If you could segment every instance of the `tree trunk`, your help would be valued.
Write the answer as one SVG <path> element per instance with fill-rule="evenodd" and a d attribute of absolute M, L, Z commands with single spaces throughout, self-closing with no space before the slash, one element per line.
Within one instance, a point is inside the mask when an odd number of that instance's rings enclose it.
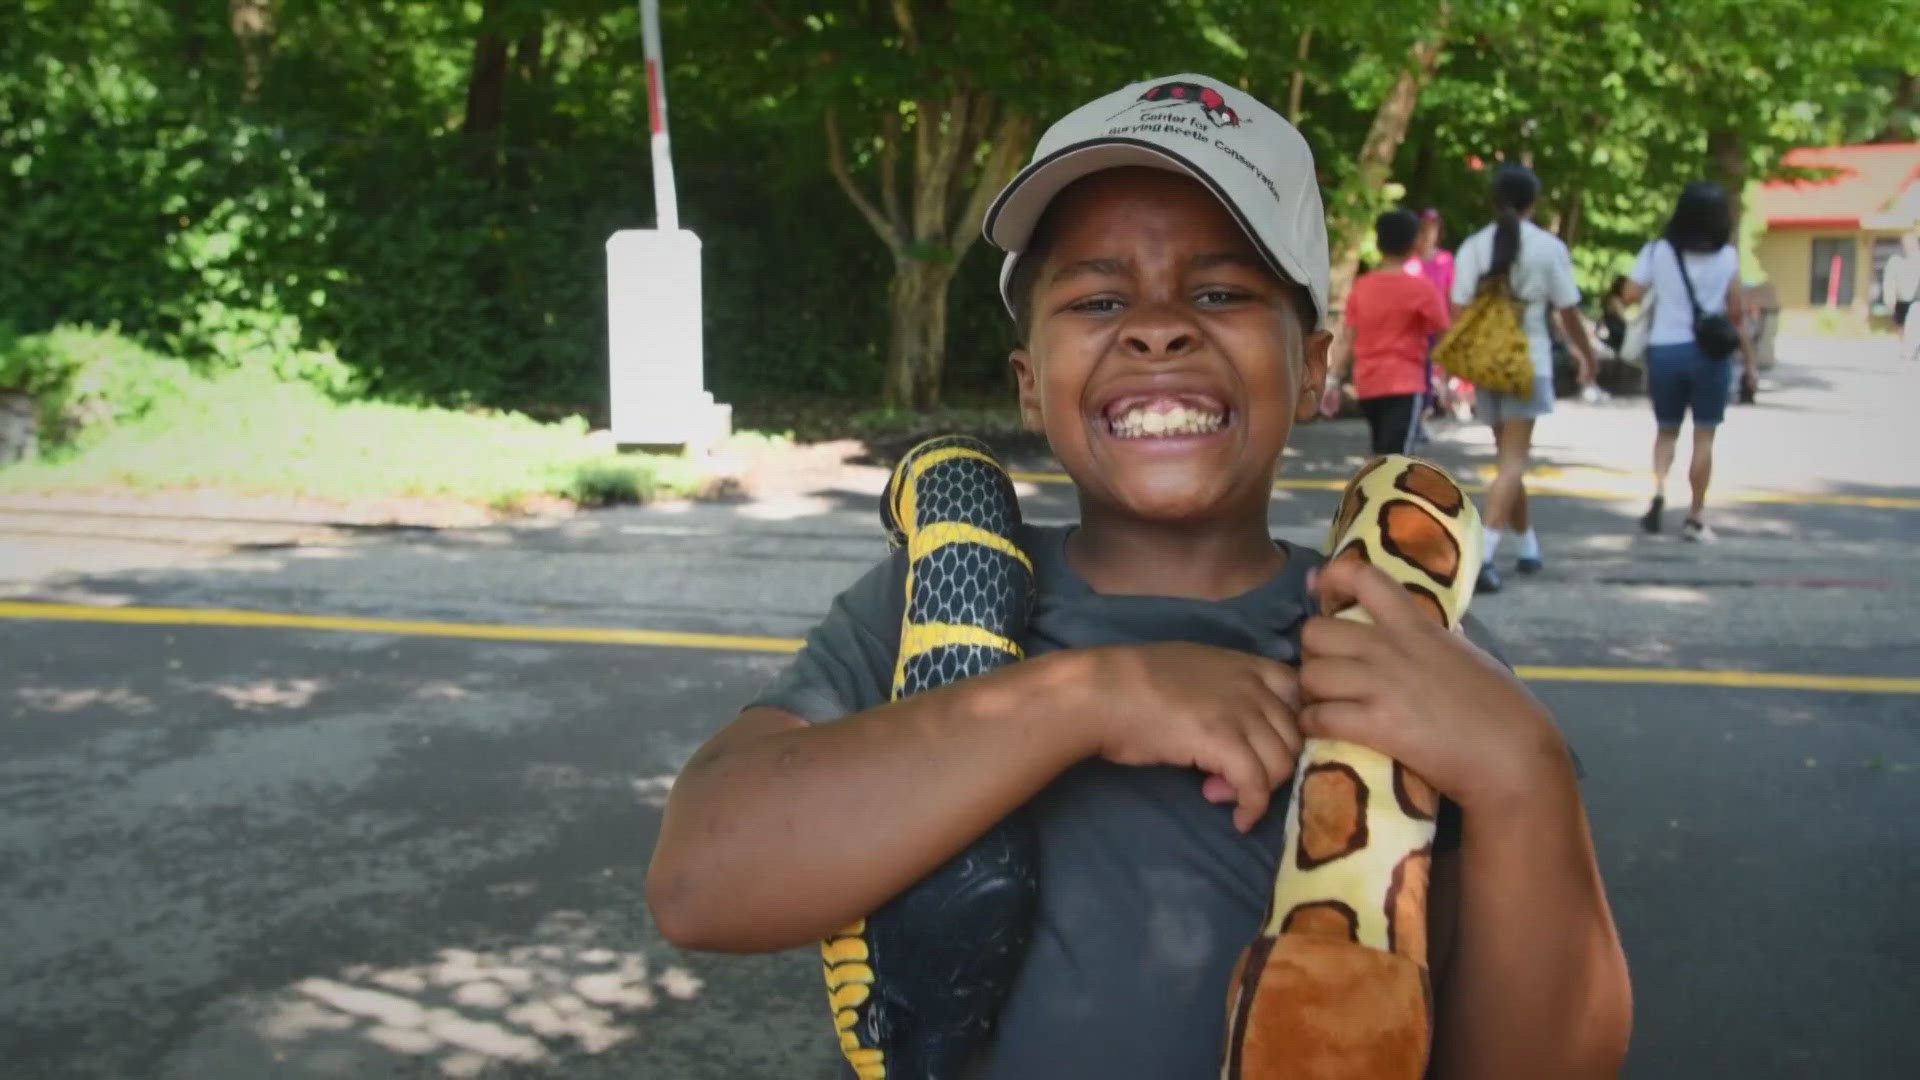
<path fill-rule="evenodd" d="M 1740 131 L 1720 128 L 1709 133 L 1707 142 L 1708 174 L 1725 189 L 1732 212 L 1736 234 L 1742 214 L 1747 167 L 1744 141 Z"/>
<path fill-rule="evenodd" d="M 534 148 L 538 144 L 537 129 L 547 118 L 547 97 L 544 91 L 544 18 L 539 11 L 530 14 L 511 51 L 512 88 L 507 93 L 513 112 L 503 123 L 504 143 L 501 154 L 505 163 L 504 178 L 506 188 L 518 196 L 530 190 Z"/>
<path fill-rule="evenodd" d="M 500 29 L 501 0 L 487 0 L 476 38 L 467 91 L 462 131 L 468 139 L 477 143 L 488 141 L 499 132 L 504 115 L 506 77 L 509 69 L 509 42 Z"/>
<path fill-rule="evenodd" d="M 930 95 L 915 102 L 912 133 L 903 134 L 897 112 L 884 112 L 878 158 L 880 199 L 876 202 L 854 179 L 848 167 L 835 112 L 825 114 L 829 169 L 837 183 L 893 255 L 895 271 L 889 289 L 889 345 L 882 391 L 887 405 L 924 409 L 938 404 L 945 358 L 947 292 L 959 264 L 978 236 L 986 207 L 997 190 L 1013 175 L 1026 148 L 1030 124 L 1023 113 L 999 107 L 990 95 L 950 82 L 944 99 Z M 896 184 L 902 147 L 911 149 L 911 176 L 904 199 Z"/>
<path fill-rule="evenodd" d="M 523 30 L 514 47 L 513 59 L 519 80 L 528 87 L 540 85 L 544 74 L 544 22 L 539 13 L 535 11 L 529 23 Z"/>
<path fill-rule="evenodd" d="M 922 410 L 939 406 L 945 355 L 948 293 L 954 273 L 952 265 L 910 258 L 897 262 L 889 290 L 889 348 L 882 395 L 887 404 Z"/>
<path fill-rule="evenodd" d="M 1876 143 L 1911 141 L 1911 134 L 1907 125 L 1909 118 L 1904 114 L 1909 114 L 1920 108 L 1920 73 L 1909 73 L 1900 78 L 1889 107 L 1886 111 L 1887 123 L 1868 141 Z"/>
<path fill-rule="evenodd" d="M 244 104 L 251 104 L 257 100 L 275 28 L 271 0 L 229 0 L 229 23 L 239 48 L 242 62 L 242 86 L 241 99 Z"/>
<path fill-rule="evenodd" d="M 1313 32 L 1312 27 L 1309 26 L 1302 30 L 1298 38 L 1296 64 L 1292 73 L 1289 92 L 1287 117 L 1290 123 L 1298 127 L 1301 117 L 1302 98 L 1306 74 L 1306 68 Z"/>
<path fill-rule="evenodd" d="M 207 39 L 194 0 L 173 0 L 171 7 L 185 72 L 198 73 L 205 59 Z"/>
<path fill-rule="evenodd" d="M 1411 176 L 1406 178 L 1409 194 L 1430 207 L 1433 203 L 1434 177 L 1436 157 L 1434 140 L 1430 131 L 1420 138 L 1415 147 Z"/>
<path fill-rule="evenodd" d="M 1558 226 L 1557 234 L 1563 243 L 1570 248 L 1577 246 L 1579 229 L 1581 222 L 1582 202 L 1580 189 L 1576 187 L 1569 192 Z"/>
<path fill-rule="evenodd" d="M 1337 309 L 1343 305 L 1356 273 L 1374 195 L 1382 189 L 1390 173 L 1393 159 L 1404 139 L 1422 87 L 1435 70 L 1445 39 L 1449 15 L 1448 5 L 1442 3 L 1430 36 L 1412 46 L 1407 63 L 1378 107 L 1358 157 L 1356 175 L 1350 201 L 1339 215 L 1331 268 L 1330 307 Z"/>

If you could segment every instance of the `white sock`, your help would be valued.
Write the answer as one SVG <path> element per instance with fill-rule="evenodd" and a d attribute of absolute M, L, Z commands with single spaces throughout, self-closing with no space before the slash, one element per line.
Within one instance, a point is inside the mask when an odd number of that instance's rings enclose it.
<path fill-rule="evenodd" d="M 1499 529 L 1483 526 L 1483 564 L 1492 564 L 1495 560 L 1504 531 Z"/>
<path fill-rule="evenodd" d="M 1518 539 L 1519 545 L 1518 557 L 1524 559 L 1541 559 L 1541 548 L 1538 538 L 1534 529 L 1530 528 Z"/>

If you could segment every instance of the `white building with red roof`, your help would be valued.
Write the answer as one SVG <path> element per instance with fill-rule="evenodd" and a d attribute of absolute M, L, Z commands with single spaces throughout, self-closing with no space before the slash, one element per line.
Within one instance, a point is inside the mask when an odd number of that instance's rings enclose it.
<path fill-rule="evenodd" d="M 1747 212 L 1762 215 L 1766 226 L 1755 253 L 1783 309 L 1838 309 L 1855 318 L 1884 318 L 1892 305 L 1880 296 L 1882 269 L 1899 247 L 1901 234 L 1920 227 L 1920 142 L 1795 149 L 1783 162 L 1804 174 L 1799 178 L 1770 181 L 1760 188 Z"/>

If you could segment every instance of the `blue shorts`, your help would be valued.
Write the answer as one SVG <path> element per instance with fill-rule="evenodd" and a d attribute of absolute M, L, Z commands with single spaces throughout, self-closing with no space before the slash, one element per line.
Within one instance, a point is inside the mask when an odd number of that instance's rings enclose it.
<path fill-rule="evenodd" d="M 1731 361 L 1708 359 L 1693 342 L 1650 346 L 1647 353 L 1647 386 L 1658 428 L 1669 430 L 1680 429 L 1690 408 L 1695 428 L 1712 428 L 1723 421 L 1732 378 Z"/>
<path fill-rule="evenodd" d="M 1482 422 L 1495 427 L 1508 420 L 1535 420 L 1552 412 L 1554 408 L 1554 382 L 1550 376 L 1537 376 L 1534 381 L 1533 391 L 1530 397 L 1518 397 L 1476 386 L 1474 408 L 1476 417 Z"/>

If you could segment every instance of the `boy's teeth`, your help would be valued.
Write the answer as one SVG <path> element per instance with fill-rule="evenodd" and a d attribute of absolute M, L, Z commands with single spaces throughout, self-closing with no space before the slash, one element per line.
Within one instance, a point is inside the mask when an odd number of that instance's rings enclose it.
<path fill-rule="evenodd" d="M 1123 438 L 1200 434 L 1210 433 L 1219 429 L 1224 421 L 1221 414 L 1181 405 L 1165 411 L 1152 410 L 1146 407 L 1135 408 L 1112 421 L 1113 433 Z"/>

